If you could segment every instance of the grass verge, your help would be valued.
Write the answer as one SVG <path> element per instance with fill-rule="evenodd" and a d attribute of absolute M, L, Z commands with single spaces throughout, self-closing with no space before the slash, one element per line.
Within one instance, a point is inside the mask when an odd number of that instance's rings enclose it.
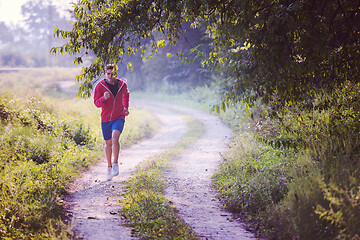
<path fill-rule="evenodd" d="M 163 193 L 166 183 L 163 177 L 166 169 L 172 161 L 187 147 L 199 138 L 203 133 L 203 127 L 200 121 L 186 116 L 188 132 L 177 142 L 175 146 L 156 156 L 152 157 L 137 167 L 135 173 L 130 179 L 126 181 L 124 188 L 125 192 L 121 214 L 125 219 L 127 225 L 133 228 L 133 234 L 142 238 L 149 239 L 198 239 L 194 234 L 191 228 L 185 222 L 181 220 L 177 214 L 176 208 L 170 204 L 168 200 L 164 197 Z"/>

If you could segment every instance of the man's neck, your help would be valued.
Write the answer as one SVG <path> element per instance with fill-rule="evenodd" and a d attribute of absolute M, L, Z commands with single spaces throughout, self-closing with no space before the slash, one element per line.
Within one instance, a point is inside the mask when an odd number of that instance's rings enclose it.
<path fill-rule="evenodd" d="M 108 79 L 107 78 L 107 82 L 112 85 L 115 85 L 116 83 L 116 79 L 114 78 L 110 80 Z"/>

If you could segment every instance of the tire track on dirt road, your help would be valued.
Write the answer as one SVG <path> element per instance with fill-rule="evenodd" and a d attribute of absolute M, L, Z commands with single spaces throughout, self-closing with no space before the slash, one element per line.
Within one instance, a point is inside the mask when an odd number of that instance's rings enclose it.
<path fill-rule="evenodd" d="M 168 170 L 167 175 L 169 182 L 165 197 L 178 209 L 181 217 L 191 226 L 200 239 L 233 239 L 240 240 L 255 239 L 252 234 L 244 230 L 244 225 L 236 220 L 232 221 L 232 216 L 221 208 L 221 204 L 216 198 L 216 193 L 211 184 L 211 178 L 221 159 L 220 153 L 224 153 L 228 148 L 228 144 L 231 139 L 232 133 L 217 117 L 207 113 L 175 105 L 144 100 L 133 100 L 132 105 L 142 108 L 157 115 L 162 126 L 154 136 L 120 152 L 119 162 L 122 162 L 119 176 L 110 181 L 105 180 L 106 161 L 104 159 L 85 173 L 71 185 L 69 195 L 65 200 L 68 210 L 72 214 L 75 232 L 81 236 L 79 239 L 119 239 L 123 240 L 134 239 L 131 235 L 131 229 L 122 225 L 122 221 L 118 215 L 120 195 L 122 191 L 122 184 L 131 174 L 136 165 L 152 156 L 160 153 L 166 149 L 172 147 L 187 131 L 185 122 L 182 116 L 186 114 L 198 119 L 203 123 L 205 131 L 204 135 L 172 163 L 172 168 Z"/>
<path fill-rule="evenodd" d="M 221 154 L 227 151 L 232 135 L 231 129 L 224 125 L 218 117 L 207 113 L 183 107 L 177 107 L 177 110 L 184 112 L 201 121 L 204 126 L 204 135 L 181 155 L 178 159 L 172 162 L 172 168 L 167 174 L 168 186 L 165 196 L 177 209 L 180 215 L 193 229 L 196 234 L 200 239 L 225 240 L 252 240 L 256 239 L 253 234 L 245 230 L 245 224 L 238 220 L 233 218 L 232 214 L 226 211 L 222 208 L 221 203 L 216 197 L 216 192 L 211 183 L 211 178 L 221 160 Z"/>

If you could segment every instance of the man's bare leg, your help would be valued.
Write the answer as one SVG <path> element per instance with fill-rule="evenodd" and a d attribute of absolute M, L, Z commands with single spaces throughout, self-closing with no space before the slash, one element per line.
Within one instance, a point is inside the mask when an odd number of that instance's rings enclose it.
<path fill-rule="evenodd" d="M 108 163 L 108 167 L 112 167 L 112 163 L 111 159 L 112 155 L 112 139 L 108 140 L 105 140 L 105 152 L 107 163 Z"/>
<path fill-rule="evenodd" d="M 112 133 L 112 151 L 114 158 L 114 163 L 118 163 L 119 154 L 120 150 L 120 145 L 119 140 L 121 133 L 120 131 L 116 130 L 115 129 Z"/>

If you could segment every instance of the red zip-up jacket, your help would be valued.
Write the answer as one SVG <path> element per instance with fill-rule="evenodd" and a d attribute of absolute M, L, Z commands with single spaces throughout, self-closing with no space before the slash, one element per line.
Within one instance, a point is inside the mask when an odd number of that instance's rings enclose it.
<path fill-rule="evenodd" d="M 105 78 L 96 85 L 94 92 L 94 103 L 99 109 L 101 106 L 101 122 L 107 122 L 115 120 L 121 118 L 125 119 L 125 115 L 124 108 L 128 109 L 129 105 L 129 93 L 126 82 L 120 79 L 115 79 L 119 81 L 120 85 L 118 92 L 115 98 L 114 97 L 110 90 L 105 82 Z M 110 97 L 105 101 L 104 94 L 105 92 L 110 92 Z"/>

